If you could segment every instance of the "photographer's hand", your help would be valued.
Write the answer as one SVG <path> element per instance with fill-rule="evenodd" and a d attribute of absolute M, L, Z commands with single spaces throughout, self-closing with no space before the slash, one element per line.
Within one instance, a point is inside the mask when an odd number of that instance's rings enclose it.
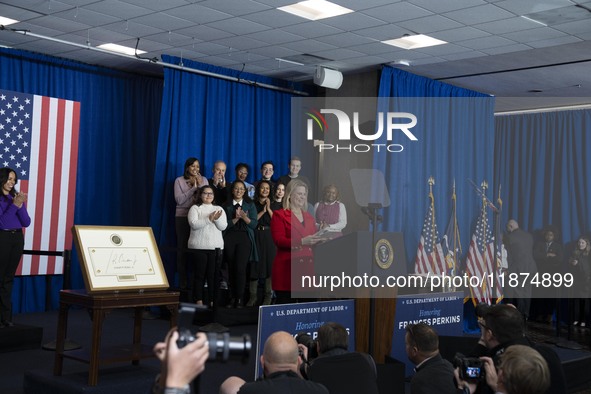
<path fill-rule="evenodd" d="M 209 355 L 209 347 L 206 335 L 202 333 L 196 334 L 196 340 L 179 349 L 176 342 L 179 336 L 177 331 L 174 329 L 167 334 L 165 347 L 158 343 L 154 348 L 156 355 L 162 360 L 161 381 L 167 387 L 183 388 L 189 384 L 197 376 L 202 373 Z"/>
<path fill-rule="evenodd" d="M 457 383 L 457 387 L 460 389 L 464 390 L 463 392 L 465 393 L 474 394 L 476 390 L 477 386 L 477 383 L 470 382 L 462 380 L 459 375 L 459 369 L 457 366 L 454 370 L 454 376 Z"/>
<path fill-rule="evenodd" d="M 496 369 L 493 360 L 489 357 L 480 357 L 484 364 L 486 382 L 491 388 L 495 393 L 497 390 L 498 382 L 498 378 Z"/>

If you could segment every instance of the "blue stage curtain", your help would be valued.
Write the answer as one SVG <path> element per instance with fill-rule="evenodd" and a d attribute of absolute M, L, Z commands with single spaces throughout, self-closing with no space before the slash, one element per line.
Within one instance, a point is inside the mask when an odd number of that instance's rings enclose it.
<path fill-rule="evenodd" d="M 164 68 L 165 87 L 163 96 L 154 181 L 154 190 L 150 221 L 161 250 L 170 282 L 174 280 L 174 253 L 170 252 L 176 247 L 174 223 L 175 206 L 173 188 L 175 178 L 182 175 L 184 162 L 189 157 L 196 157 L 200 160 L 201 174 L 211 178 L 214 161 L 223 160 L 227 165 L 227 181 L 235 180 L 234 166 L 241 161 L 251 166 L 247 180 L 252 183 L 260 178 L 260 165 L 268 159 L 275 163 L 275 178 L 286 172 L 290 151 L 290 104 L 291 94 L 259 87 L 255 84 L 247 84 L 168 68 Z M 282 82 L 270 78 L 209 65 L 183 59 L 183 66 L 261 83 L 278 85 Z M 163 61 L 173 64 L 180 64 L 180 58 L 164 55 Z"/>
<path fill-rule="evenodd" d="M 516 219 L 522 228 L 531 232 L 542 229 L 545 225 L 554 225 L 559 231 L 562 240 L 566 243 L 573 241 L 591 229 L 591 200 L 591 180 L 588 176 L 591 172 L 591 110 L 569 110 L 571 111 L 547 112 L 497 116 L 495 120 L 496 127 L 495 144 L 495 178 L 501 180 L 506 197 L 504 201 L 508 217 Z"/>
<path fill-rule="evenodd" d="M 147 226 L 148 222 L 153 183 L 156 147 L 163 83 L 162 79 L 141 76 L 18 50 L 0 48 L 0 86 L 5 89 L 78 101 L 81 103 L 81 110 L 75 216 L 75 224 Z M 42 276 L 17 277 L 13 294 L 14 313 L 38 311 L 45 310 L 46 291 L 48 291 L 51 307 L 58 308 L 58 291 L 62 288 L 62 277 L 58 275 L 46 278 Z M 79 264 L 74 252 L 71 274 L 73 288 L 84 288 Z"/>
<path fill-rule="evenodd" d="M 492 188 L 493 174 L 494 123 L 494 97 L 446 84 L 390 67 L 384 67 L 381 75 L 378 104 L 379 111 L 396 111 L 396 98 L 414 97 L 423 99 L 403 100 L 399 102 L 414 104 L 418 123 L 414 129 L 419 142 L 403 142 L 405 149 L 401 153 L 374 154 L 374 168 L 384 171 L 392 205 L 384 211 L 383 231 L 400 231 L 404 233 L 409 272 L 414 271 L 414 261 L 428 204 L 429 187 L 426 180 L 432 175 L 435 179 L 433 190 L 439 235 L 443 237 L 451 212 L 451 201 L 452 187 L 455 180 L 457 200 L 457 216 L 463 250 L 466 254 L 472 233 L 472 225 L 476 221 L 482 201 L 474 191 L 468 180 L 472 180 L 478 185 L 485 179 Z M 436 129 L 428 127 L 427 134 L 422 133 L 422 126 L 437 122 Z M 431 119 L 431 112 L 435 112 L 437 119 Z M 492 189 L 487 194 L 492 200 Z M 470 112 L 464 113 L 465 108 L 471 108 Z M 431 99 L 439 97 L 452 99 Z"/>
<path fill-rule="evenodd" d="M 383 231 L 398 231 L 404 233 L 409 272 L 414 272 L 414 262 L 426 212 L 430 203 L 428 198 L 429 188 L 427 181 L 431 175 L 436 179 L 433 188 L 436 218 L 440 238 L 444 235 L 452 209 L 451 197 L 454 181 L 457 198 L 457 218 L 463 254 L 458 260 L 458 274 L 465 268 L 465 258 L 482 202 L 481 198 L 476 194 L 468 179 L 479 185 L 485 179 L 491 187 L 486 194 L 493 201 L 493 188 L 494 126 L 494 98 L 484 94 L 446 84 L 390 67 L 383 67 L 378 96 L 378 111 L 386 112 L 403 110 L 407 108 L 397 108 L 398 104 L 410 105 L 418 119 L 416 129 L 418 142 L 404 141 L 404 152 L 393 154 L 374 154 L 374 168 L 384 171 L 392 205 L 384 210 Z M 465 304 L 464 327 L 466 332 L 478 332 L 472 301 Z M 419 98 L 410 100 L 405 98 Z"/>

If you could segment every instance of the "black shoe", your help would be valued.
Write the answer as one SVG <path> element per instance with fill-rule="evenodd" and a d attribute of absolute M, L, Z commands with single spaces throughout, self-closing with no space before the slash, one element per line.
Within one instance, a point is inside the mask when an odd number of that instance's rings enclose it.
<path fill-rule="evenodd" d="M 243 301 L 240 299 L 239 298 L 236 302 L 236 308 L 240 309 L 244 307 Z"/>
<path fill-rule="evenodd" d="M 226 306 L 226 308 L 234 308 L 235 306 L 236 301 L 235 299 L 231 299 L 229 303 Z"/>

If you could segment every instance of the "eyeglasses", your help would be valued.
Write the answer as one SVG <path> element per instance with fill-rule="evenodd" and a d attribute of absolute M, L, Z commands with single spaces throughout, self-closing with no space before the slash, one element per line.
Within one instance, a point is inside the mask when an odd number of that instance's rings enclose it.
<path fill-rule="evenodd" d="M 487 329 L 492 331 L 492 329 L 485 324 L 484 321 L 485 320 L 479 319 L 478 321 L 478 325 L 482 328 Z"/>
<path fill-rule="evenodd" d="M 202 195 L 205 196 L 212 196 L 215 194 L 212 192 L 203 192 Z"/>

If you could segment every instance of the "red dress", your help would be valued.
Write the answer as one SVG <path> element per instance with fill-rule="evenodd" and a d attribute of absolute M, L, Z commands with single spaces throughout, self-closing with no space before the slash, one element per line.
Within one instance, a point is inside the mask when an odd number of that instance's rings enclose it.
<path fill-rule="evenodd" d="M 313 266 L 313 256 L 312 249 L 308 246 L 302 246 L 301 239 L 307 236 L 312 235 L 316 232 L 315 219 L 306 211 L 302 211 L 303 215 L 303 223 L 298 220 L 290 210 L 280 209 L 273 213 L 271 224 L 271 232 L 273 240 L 277 248 L 277 252 L 273 262 L 272 273 L 272 281 L 273 289 L 277 291 L 301 290 L 301 275 L 313 275 L 314 271 Z M 292 277 L 296 283 L 292 284 Z"/>

